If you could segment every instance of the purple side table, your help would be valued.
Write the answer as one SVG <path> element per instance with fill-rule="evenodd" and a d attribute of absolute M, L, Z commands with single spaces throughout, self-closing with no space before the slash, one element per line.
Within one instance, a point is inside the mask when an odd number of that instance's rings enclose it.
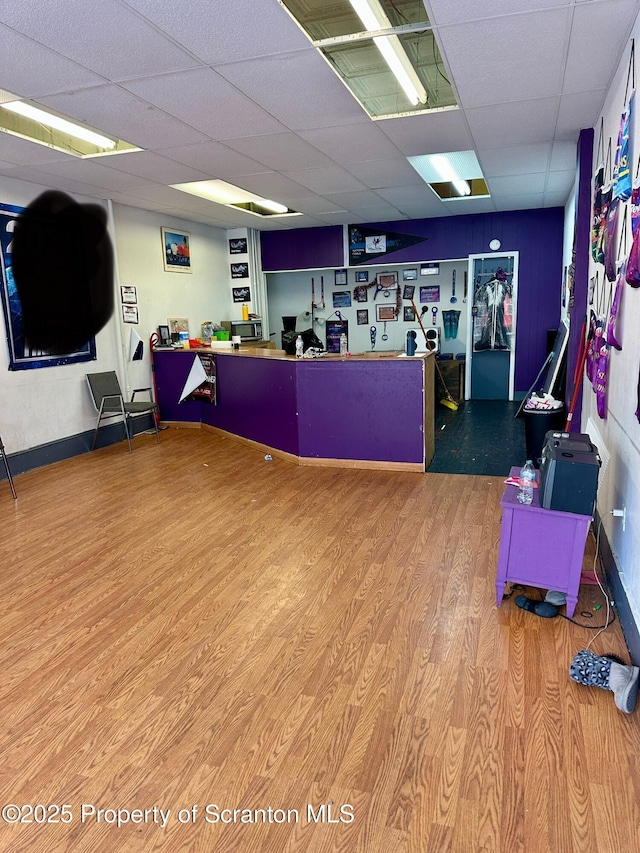
<path fill-rule="evenodd" d="M 518 486 L 506 485 L 500 505 L 503 511 L 496 583 L 496 604 L 500 607 L 507 581 L 567 593 L 566 615 L 571 617 L 576 607 L 586 540 L 591 520 L 591 516 L 545 509 L 540 506 L 540 489 L 534 489 L 533 502 L 530 506 L 520 504 L 517 498 Z M 518 478 L 520 468 L 512 467 L 510 477 Z"/>

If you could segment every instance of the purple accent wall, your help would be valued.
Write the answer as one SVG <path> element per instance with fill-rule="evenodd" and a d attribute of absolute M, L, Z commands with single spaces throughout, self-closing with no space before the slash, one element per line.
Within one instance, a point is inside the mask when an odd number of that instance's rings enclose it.
<path fill-rule="evenodd" d="M 564 216 L 564 208 L 542 209 L 366 224 L 379 226 L 382 233 L 385 229 L 429 238 L 425 242 L 375 259 L 375 264 L 404 263 L 465 258 L 470 254 L 491 253 L 487 245 L 495 237 L 501 241 L 501 252 L 519 251 L 518 303 L 515 382 L 516 392 L 525 393 L 532 384 L 546 357 L 546 335 L 548 329 L 558 328 L 560 321 Z M 342 248 L 337 261 L 318 251 L 316 233 L 330 230 L 310 228 L 286 232 L 270 232 L 261 234 L 264 270 L 342 266 Z M 294 253 L 298 266 L 290 266 Z"/>
<path fill-rule="evenodd" d="M 576 176 L 575 227 L 574 236 L 575 256 L 574 307 L 571 311 L 571 322 L 568 346 L 567 377 L 567 405 L 569 405 L 573 389 L 573 381 L 580 343 L 582 327 L 587 310 L 591 222 L 591 190 L 594 129 L 582 130 L 579 137 Z M 571 430 L 580 432 L 581 427 L 582 391 L 582 379 L 579 380 L 580 387 L 571 424 Z"/>
<path fill-rule="evenodd" d="M 424 456 L 423 365 L 422 361 L 353 361 L 343 362 L 303 362 L 297 366 L 297 390 L 299 414 L 300 456 L 307 457 L 353 459 L 422 463 Z"/>
<path fill-rule="evenodd" d="M 262 266 L 264 271 L 308 269 L 328 267 L 344 267 L 343 226 L 328 226 L 309 229 L 296 229 L 285 231 L 262 232 L 260 237 Z"/>

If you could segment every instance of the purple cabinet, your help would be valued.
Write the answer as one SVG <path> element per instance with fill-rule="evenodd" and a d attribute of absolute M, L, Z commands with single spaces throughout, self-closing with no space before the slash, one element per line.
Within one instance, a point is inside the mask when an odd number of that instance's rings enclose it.
<path fill-rule="evenodd" d="M 539 505 L 539 489 L 534 489 L 533 503 L 529 506 L 520 504 L 517 498 L 518 486 L 506 485 L 500 505 L 503 511 L 496 585 L 496 604 L 500 607 L 507 581 L 567 593 L 566 615 L 571 617 L 576 607 L 583 561 L 585 544 L 591 517 L 578 514 L 545 509 Z M 510 477 L 519 477 L 519 468 L 513 467 L 510 473 Z"/>

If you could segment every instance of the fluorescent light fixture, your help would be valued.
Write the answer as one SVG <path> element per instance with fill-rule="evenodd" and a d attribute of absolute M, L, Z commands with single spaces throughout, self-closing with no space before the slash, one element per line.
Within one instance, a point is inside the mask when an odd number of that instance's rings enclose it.
<path fill-rule="evenodd" d="M 476 155 L 474 151 L 461 151 L 408 157 L 408 161 L 442 201 L 452 201 L 467 198 L 490 197 L 489 191 Z"/>
<path fill-rule="evenodd" d="M 291 210 L 285 205 L 262 197 L 221 180 L 213 179 L 206 181 L 191 182 L 171 185 L 173 188 L 219 204 L 235 207 L 246 212 L 262 215 L 302 215 Z M 258 209 L 265 212 L 260 213 Z"/>
<path fill-rule="evenodd" d="M 413 105 L 427 102 L 427 93 L 408 57 L 399 39 L 395 34 L 390 36 L 374 36 L 373 40 L 398 82 Z M 378 30 L 393 28 L 390 21 L 378 0 L 349 0 L 350 3 L 366 30 L 374 32 Z"/>
<path fill-rule="evenodd" d="M 2 104 L 1 108 L 51 128 L 57 130 L 101 148 L 110 150 L 116 147 L 116 141 L 64 118 L 22 101 L 15 101 Z"/>

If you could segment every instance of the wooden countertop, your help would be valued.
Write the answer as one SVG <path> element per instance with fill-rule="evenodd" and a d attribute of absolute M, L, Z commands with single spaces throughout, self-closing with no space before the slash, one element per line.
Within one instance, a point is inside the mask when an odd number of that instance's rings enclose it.
<path fill-rule="evenodd" d="M 345 356 L 335 353 L 328 353 L 315 359 L 306 358 L 298 359 L 293 355 L 289 355 L 283 350 L 265 348 L 241 347 L 238 351 L 230 348 L 204 347 L 190 349 L 180 348 L 154 348 L 154 352 L 174 352 L 179 354 L 192 353 L 212 353 L 225 356 L 258 358 L 272 360 L 298 361 L 305 364 L 312 363 L 320 363 L 329 361 L 358 362 L 365 360 L 372 361 L 385 360 L 413 361 L 423 358 L 428 358 L 434 354 L 430 352 L 419 353 L 411 357 L 406 356 L 404 351 L 372 351 L 356 353 Z"/>

